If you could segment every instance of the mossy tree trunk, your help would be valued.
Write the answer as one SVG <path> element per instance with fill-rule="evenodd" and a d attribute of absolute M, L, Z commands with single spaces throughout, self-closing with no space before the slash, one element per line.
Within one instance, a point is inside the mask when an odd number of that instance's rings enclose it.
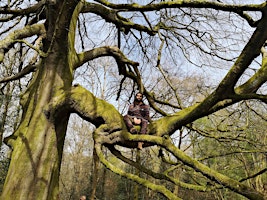
<path fill-rule="evenodd" d="M 11 146 L 13 150 L 9 169 L 1 198 L 6 200 L 13 199 L 26 199 L 30 200 L 53 199 L 58 199 L 58 193 L 59 171 L 61 162 L 64 140 L 70 113 L 67 107 L 58 107 L 52 103 L 58 100 L 58 96 L 63 94 L 71 88 L 73 74 L 71 69 L 73 68 L 70 57 L 71 53 L 69 46 L 71 46 L 66 29 L 70 26 L 70 21 L 73 11 L 69 9 L 75 8 L 76 1 L 72 1 L 66 2 L 71 6 L 66 9 L 66 3 L 60 1 L 57 7 L 51 6 L 46 14 L 51 14 L 50 18 L 47 22 L 47 29 L 46 31 L 47 37 L 44 43 L 44 50 L 46 54 L 40 63 L 28 89 L 21 98 L 21 104 L 23 108 L 23 116 L 19 127 L 11 137 L 7 139 L 7 143 Z M 59 13 L 58 16 L 50 13 Z M 60 21 L 60 23 L 55 22 Z"/>
<path fill-rule="evenodd" d="M 65 109 L 55 110 L 47 109 L 47 105 L 60 93 L 65 91 L 63 89 L 70 87 L 70 83 L 63 82 L 63 76 L 67 76 L 61 71 L 69 64 L 60 59 L 55 53 L 47 58 L 48 62 L 42 63 L 42 68 L 47 70 L 40 70 L 28 91 L 24 95 L 22 104 L 24 109 L 23 117 L 20 125 L 18 129 L 12 137 L 12 141 L 9 141 L 13 149 L 10 167 L 2 196 L 6 199 L 57 199 L 56 195 L 58 191 L 58 179 L 60 162 L 62 155 L 63 144 L 69 116 L 69 111 Z M 59 70 L 54 70 L 55 67 Z"/>

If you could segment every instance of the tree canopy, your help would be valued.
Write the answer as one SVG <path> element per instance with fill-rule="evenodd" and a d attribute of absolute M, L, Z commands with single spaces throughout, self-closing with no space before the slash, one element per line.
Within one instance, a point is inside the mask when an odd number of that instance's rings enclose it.
<path fill-rule="evenodd" d="M 95 155 L 106 168 L 145 187 L 162 194 L 169 199 L 181 199 L 181 197 L 166 185 L 159 184 L 136 174 L 127 172 L 109 160 L 103 152 L 103 147 L 107 148 L 117 159 L 135 167 L 143 173 L 155 178 L 186 189 L 204 192 L 224 188 L 249 199 L 266 199 L 266 136 L 263 130 L 266 125 L 266 108 L 267 52 L 266 48 L 267 30 L 267 1 L 185 0 L 161 1 L 156 0 L 142 1 L 115 1 L 97 0 L 93 1 L 75 0 L 5 0 L 0 2 L 0 67 L 1 101 L 7 103 L 1 105 L 2 118 L 0 125 L 0 133 L 2 138 L 7 126 L 12 123 L 13 131 L 8 127 L 7 132 L 15 131 L 4 138 L 4 142 L 12 149 L 11 161 L 1 197 L 5 199 L 59 199 L 59 176 L 65 137 L 70 115 L 74 113 L 95 126 L 93 134 Z M 136 135 L 129 133 L 123 120 L 124 107 L 116 108 L 118 101 L 127 103 L 137 90 L 142 92 L 151 109 L 152 121 L 149 125 L 147 135 Z M 159 172 L 144 166 L 135 160 L 123 155 L 121 147 L 136 148 L 138 140 L 144 142 L 144 147 L 156 146 L 160 148 L 159 157 L 169 166 L 168 170 Z M 216 167 L 216 158 L 220 154 L 241 156 L 245 169 L 239 173 L 227 173 Z M 199 174 L 198 178 L 205 181 L 194 182 L 178 178 L 174 172 L 177 168 Z M 110 89 L 111 98 L 107 101 L 98 89 L 84 85 L 86 80 L 100 87 L 104 80 Z M 103 65 L 110 75 L 106 79 L 105 71 L 97 77 L 99 81 L 90 72 L 99 70 Z M 261 165 L 249 169 L 249 163 L 259 157 Z M 218 155 L 208 152 L 212 145 L 218 145 Z M 19 100 L 21 109 L 8 103 Z M 201 140 L 196 148 L 191 148 L 196 138 Z M 190 138 L 190 144 L 187 151 L 185 138 Z M 247 180 L 257 180 L 257 187 Z M 178 143 L 172 139 L 178 135 Z M 222 166 L 228 163 L 226 156 Z M 16 120 L 7 120 L 14 115 Z M 206 147 L 207 151 L 201 150 Z"/>

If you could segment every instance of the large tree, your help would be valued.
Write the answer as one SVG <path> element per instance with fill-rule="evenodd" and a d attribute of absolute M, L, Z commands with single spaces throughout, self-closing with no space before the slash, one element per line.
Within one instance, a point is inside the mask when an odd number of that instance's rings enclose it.
<path fill-rule="evenodd" d="M 101 162 L 109 169 L 144 186 L 161 193 L 170 199 L 180 199 L 177 195 L 163 186 L 146 180 L 139 176 L 124 172 L 106 158 L 102 151 L 104 145 L 118 158 L 155 178 L 167 180 L 172 183 L 186 188 L 204 191 L 209 189 L 209 185 L 195 185 L 182 182 L 168 175 L 154 172 L 123 156 L 114 145 L 135 148 L 137 141 L 144 141 L 146 146 L 157 145 L 169 152 L 180 162 L 198 172 L 208 179 L 250 199 L 265 199 L 264 194 L 240 181 L 225 175 L 192 158 L 174 144 L 169 137 L 184 127 L 191 129 L 194 121 L 244 100 L 256 99 L 266 103 L 266 96 L 262 87 L 267 79 L 267 53 L 265 47 L 267 36 L 267 4 L 264 0 L 257 3 L 238 4 L 234 1 L 177 0 L 171 1 L 134 1 L 119 3 L 103 0 L 88 1 L 70 0 L 29 0 L 23 1 L 9 0 L 0 2 L 1 26 L 0 63 L 8 65 L 13 71 L 11 76 L 2 77 L 0 81 L 5 86 L 7 82 L 21 80 L 20 84 L 25 84 L 26 88 L 20 99 L 23 112 L 19 126 L 13 134 L 4 140 L 12 149 L 11 160 L 2 195 L 2 199 L 58 199 L 59 189 L 59 175 L 65 136 L 70 114 L 75 113 L 85 120 L 95 125 L 96 129 L 93 134 L 95 152 Z M 139 89 L 145 96 L 157 118 L 149 125 L 148 135 L 143 136 L 133 135 L 128 132 L 119 111 L 109 103 L 96 97 L 94 94 L 75 82 L 75 73 L 89 62 L 107 57 L 113 57 L 116 63 L 109 64 L 111 68 L 116 68 L 122 78 L 117 90 L 118 98 L 123 98 L 125 88 L 130 85 Z M 216 70 L 217 86 L 206 89 L 206 94 L 199 94 L 198 101 L 193 101 L 191 96 L 183 91 L 183 87 L 177 87 L 180 77 L 175 77 L 179 71 L 194 66 L 205 68 L 208 76 L 212 70 Z M 160 82 L 165 79 L 165 95 L 162 95 L 161 86 L 153 83 Z M 119 34 L 105 35 L 107 30 L 112 29 Z M 228 72 L 223 77 L 219 76 L 221 67 Z M 11 54 L 16 62 L 8 62 Z M 150 75 L 152 71 L 156 72 L 154 76 Z"/>

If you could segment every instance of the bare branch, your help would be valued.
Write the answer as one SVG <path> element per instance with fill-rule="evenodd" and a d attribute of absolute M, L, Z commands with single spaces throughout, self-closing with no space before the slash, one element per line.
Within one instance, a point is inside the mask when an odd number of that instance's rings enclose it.
<path fill-rule="evenodd" d="M 194 0 L 168 1 L 161 1 L 161 3 L 142 5 L 136 3 L 130 4 L 113 4 L 106 0 L 95 0 L 98 2 L 108 7 L 116 9 L 123 9 L 126 11 L 150 11 L 157 10 L 165 8 L 179 8 L 183 7 L 196 8 L 211 8 L 219 10 L 228 11 L 239 12 L 240 10 L 245 11 L 262 11 L 266 5 L 266 3 L 258 4 L 238 4 L 240 5 L 232 4 L 226 4 L 216 1 Z"/>
<path fill-rule="evenodd" d="M 38 11 L 44 4 L 45 6 L 46 0 L 42 0 L 30 7 L 28 7 L 24 9 L 17 9 L 13 10 L 8 8 L 9 7 L 0 7 L 0 14 L 11 14 L 17 16 L 26 15 L 32 13 L 36 13 L 34 12 Z"/>
<path fill-rule="evenodd" d="M 157 26 L 152 29 L 149 27 L 148 27 L 131 22 L 130 20 L 125 18 L 120 15 L 119 14 L 119 10 L 112 10 L 105 7 L 101 5 L 92 3 L 85 3 L 85 5 L 82 11 L 83 12 L 87 12 L 94 13 L 100 16 L 108 22 L 110 22 L 116 25 L 122 31 L 126 34 L 128 33 L 130 29 L 134 29 L 148 33 L 150 35 L 155 35 L 158 29 L 158 27 Z"/>
<path fill-rule="evenodd" d="M 36 65 L 29 64 L 29 65 L 24 68 L 23 69 L 23 70 L 16 74 L 12 76 L 3 78 L 4 79 L 0 79 L 0 83 L 2 83 L 12 81 L 17 80 L 32 72 L 34 72 L 36 69 Z"/>
<path fill-rule="evenodd" d="M 103 47 L 95 48 L 89 51 L 88 51 L 78 54 L 78 61 L 75 65 L 75 69 L 79 67 L 86 62 L 97 58 L 106 56 L 110 56 L 114 57 L 118 64 L 118 67 L 120 68 L 124 68 L 124 66 L 128 64 L 128 65 L 137 66 L 139 65 L 139 63 L 129 60 L 121 51 L 118 47 L 105 46 Z M 124 69 L 119 69 L 121 70 L 123 70 Z M 122 67 L 121 65 L 122 63 Z"/>
<path fill-rule="evenodd" d="M 40 35 L 45 34 L 45 29 L 44 24 L 33 24 L 35 25 L 27 26 L 26 26 L 22 29 L 13 31 L 13 33 L 9 34 L 7 37 L 0 41 L 0 63 L 3 61 L 5 52 L 7 52 L 11 46 L 19 40 L 25 38 L 35 35 Z"/>

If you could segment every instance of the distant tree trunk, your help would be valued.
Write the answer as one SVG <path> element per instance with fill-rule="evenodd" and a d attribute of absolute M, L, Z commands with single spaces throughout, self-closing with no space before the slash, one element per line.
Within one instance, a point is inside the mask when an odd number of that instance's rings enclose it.
<path fill-rule="evenodd" d="M 99 168 L 100 162 L 98 157 L 95 152 L 95 149 L 93 152 L 93 164 L 94 162 L 93 167 L 94 165 L 93 169 L 93 173 L 92 178 L 93 176 L 92 183 L 92 188 L 91 193 L 90 200 L 94 200 L 95 199 L 97 186 L 99 175 Z"/>
<path fill-rule="evenodd" d="M 266 162 L 260 162 L 262 163 L 253 162 L 259 167 L 256 169 L 260 169 L 264 170 L 265 168 L 265 174 L 264 172 L 261 176 L 257 176 L 255 179 L 255 186 L 257 190 L 261 192 L 267 196 L 267 176 L 266 171 L 267 167 Z M 266 156 L 260 155 L 261 159 L 262 160 L 266 160 Z M 257 161 L 257 158 L 256 160 L 255 155 L 253 155 L 253 161 Z"/>
<path fill-rule="evenodd" d="M 6 121 L 8 110 L 11 98 L 12 90 L 10 86 L 10 82 L 9 84 L 8 82 L 5 96 L 2 100 L 3 104 L 2 102 L 3 107 L 3 111 L 0 121 L 0 146 L 2 146 L 2 142 L 3 138 L 4 129 Z"/>
<path fill-rule="evenodd" d="M 159 173 L 160 173 L 160 166 L 162 166 L 162 159 L 158 159 L 158 157 L 153 157 L 153 160 L 152 158 L 151 163 L 152 171 Z M 147 198 L 145 198 L 149 200 L 151 199 L 155 199 L 153 200 L 159 199 L 160 199 L 160 198 L 155 191 L 151 191 L 150 189 L 148 194 L 147 192 Z M 149 154 L 154 154 L 158 155 L 160 153 L 158 153 L 160 149 L 159 147 L 156 147 L 152 149 L 149 149 Z M 153 183 L 161 185 L 160 184 L 160 180 L 155 179 L 154 178 Z"/>
<path fill-rule="evenodd" d="M 134 187 L 134 198 L 132 199 L 137 200 L 139 199 L 139 184 L 135 184 Z M 141 161 L 140 152 L 141 151 L 137 150 L 136 155 L 136 162 L 140 164 Z M 136 169 L 136 175 L 140 176 L 140 170 Z"/>
<path fill-rule="evenodd" d="M 101 187 L 100 187 L 102 190 L 101 196 L 100 197 L 104 200 L 106 200 L 110 198 L 110 197 L 106 195 L 110 194 L 107 192 L 107 189 L 106 184 L 108 179 L 107 178 L 107 169 L 104 167 L 102 171 L 103 171 L 102 174 L 101 183 Z M 107 154 L 107 150 L 105 148 L 104 153 L 105 154 Z"/>

